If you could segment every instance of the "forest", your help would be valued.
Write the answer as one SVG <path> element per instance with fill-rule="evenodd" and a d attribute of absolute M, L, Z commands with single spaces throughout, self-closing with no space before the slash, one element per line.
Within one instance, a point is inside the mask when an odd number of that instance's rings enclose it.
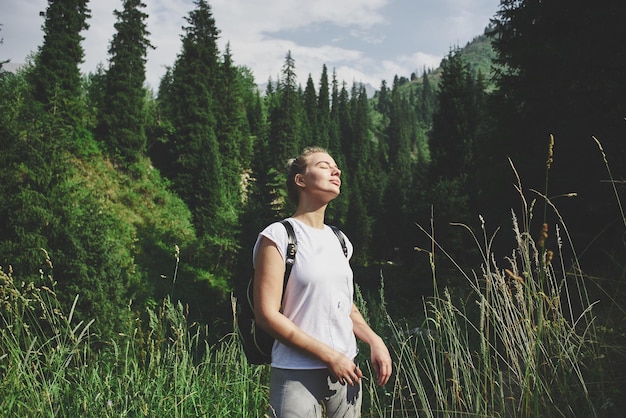
<path fill-rule="evenodd" d="M 92 17 L 88 0 L 47 0 L 43 42 L 26 66 L 13 73 L 0 69 L 0 317 L 3 329 L 0 341 L 0 388 L 2 409 L 37 416 L 70 416 L 81 411 L 80 395 L 68 393 L 83 372 L 48 380 L 41 415 L 18 399 L 42 377 L 38 375 L 16 392 L 17 371 L 35 345 L 34 329 L 45 343 L 31 355 L 45 363 L 44 347 L 61 346 L 56 312 L 68 328 L 69 353 L 62 366 L 106 358 L 115 377 L 119 350 L 136 351 L 137 362 L 150 370 L 150 360 L 187 344 L 189 364 L 211 355 L 211 363 L 239 364 L 251 378 L 241 392 L 267 381 L 266 371 L 241 365 L 241 354 L 220 344 L 233 332 L 234 298 L 252 274 L 251 252 L 259 230 L 292 213 L 284 185 L 287 160 L 310 144 L 327 148 L 342 170 L 342 193 L 327 210 L 327 223 L 339 226 L 354 244 L 353 266 L 360 299 L 374 324 L 384 328 L 390 341 L 412 341 L 442 361 L 441 391 L 422 389 L 424 381 L 406 371 L 428 369 L 402 356 L 403 344 L 395 352 L 397 390 L 370 389 L 370 416 L 436 416 L 531 416 L 558 397 L 562 399 L 546 416 L 610 416 L 624 406 L 626 329 L 626 219 L 623 206 L 626 189 L 626 53 L 624 49 L 626 3 L 617 0 L 595 3 L 578 0 L 503 0 L 487 28 L 466 46 L 452 46 L 439 67 L 383 80 L 372 98 L 360 83 L 347 84 L 322 62 L 320 79 L 297 83 L 297 59 L 287 50 L 278 80 L 255 80 L 250 69 L 236 64 L 237 51 L 218 49 L 219 29 L 208 0 L 195 0 L 181 33 L 182 48 L 154 91 L 146 89 L 145 68 L 150 39 L 142 0 L 123 0 L 108 49 L 109 61 L 94 73 L 81 74 L 82 36 Z M 528 350 L 547 359 L 533 370 L 528 359 L 514 361 L 497 350 L 516 343 L 497 323 L 499 316 L 481 310 L 498 292 L 490 288 L 490 277 L 502 277 L 502 297 L 516 290 L 536 298 L 516 323 L 538 321 L 524 330 L 547 345 Z M 262 398 L 245 405 L 247 413 L 219 413 L 203 404 L 183 411 L 182 394 L 171 410 L 156 401 L 124 406 L 131 416 L 148 415 L 187 416 L 254 416 Z M 490 330 L 485 338 L 474 337 L 439 350 L 427 341 L 435 328 L 440 336 L 447 317 L 453 330 L 460 316 Z M 451 352 L 467 348 L 467 359 L 493 352 L 497 367 L 483 369 L 485 380 L 455 375 Z M 461 394 L 468 387 L 504 395 L 481 402 Z M 189 336 L 167 321 L 196 329 Z M 121 415 L 104 404 L 102 416 Z M 485 389 L 500 378 L 505 380 L 498 389 Z M 577 380 L 581 393 L 564 376 Z M 562 355 L 576 351 L 575 361 Z M 454 302 L 464 307 L 445 311 Z"/>

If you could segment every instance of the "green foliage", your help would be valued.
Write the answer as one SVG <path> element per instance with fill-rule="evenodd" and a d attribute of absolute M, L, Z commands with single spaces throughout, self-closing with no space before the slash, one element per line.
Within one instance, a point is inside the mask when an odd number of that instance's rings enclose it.
<path fill-rule="evenodd" d="M 48 115 L 54 115 L 54 124 L 58 124 L 58 129 L 66 129 L 83 124 L 83 106 L 81 98 L 81 79 L 78 66 L 83 62 L 84 53 L 80 43 L 82 39 L 80 32 L 88 28 L 86 20 L 90 17 L 87 0 L 49 0 L 43 28 L 44 34 L 44 43 L 39 49 L 35 57 L 35 64 L 28 76 L 33 96 Z M 61 138 L 52 138 L 53 141 Z"/>
<path fill-rule="evenodd" d="M 268 151 L 273 160 L 270 166 L 283 171 L 288 158 L 292 158 L 299 153 L 302 147 L 311 144 L 303 144 L 302 131 L 302 103 L 300 99 L 297 84 L 295 68 L 295 62 L 289 50 L 286 56 L 281 75 L 282 76 L 277 88 L 277 93 L 278 106 L 269 109 L 269 122 Z"/>
<path fill-rule="evenodd" d="M 394 284 L 388 309 L 393 313 L 415 313 L 414 296 L 433 292 L 423 257 L 413 249 L 432 246 L 412 233 L 416 224 L 430 223 L 456 261 L 475 269 L 481 260 L 463 228 L 449 223 L 468 223 L 480 213 L 508 223 L 510 154 L 527 184 L 548 196 L 576 192 L 583 205 L 565 204 L 563 217 L 574 220 L 575 241 L 602 243 L 583 252 L 582 269 L 622 277 L 623 211 L 614 209 L 623 192 L 624 165 L 622 160 L 623 87 L 622 79 L 623 55 L 603 47 L 620 38 L 623 6 L 615 4 L 603 8 L 524 1 L 504 1 L 494 27 L 462 48 L 453 48 L 439 69 L 424 69 L 422 76 L 396 76 L 391 87 L 384 81 L 374 99 L 368 99 L 364 86 L 343 83 L 323 65 L 319 86 L 310 77 L 304 89 L 296 83 L 296 60 L 288 52 L 278 81 L 270 81 L 263 97 L 249 68 L 237 67 L 229 46 L 222 54 L 216 45 L 219 33 L 208 2 L 197 0 L 183 30 L 181 53 L 162 79 L 157 98 L 143 89 L 143 67 L 147 42 L 141 1 L 124 1 L 110 48 L 111 66 L 81 78 L 77 67 L 82 59 L 81 34 L 89 13 L 85 1 L 50 1 L 44 28 L 46 37 L 31 66 L 16 74 L 0 72 L 0 145 L 4 152 L 0 170 L 0 264 L 9 265 L 27 282 L 39 283 L 53 261 L 59 304 L 77 320 L 95 319 L 91 340 L 108 341 L 131 308 L 156 307 L 165 296 L 184 304 L 190 318 L 230 327 L 227 293 L 250 274 L 250 250 L 258 233 L 266 224 L 293 213 L 284 193 L 286 161 L 308 145 L 326 146 L 342 168 L 343 192 L 327 210 L 327 222 L 341 226 L 355 244 L 353 263 L 357 278 L 375 288 L 372 271 L 383 264 Z M 450 294 L 464 294 L 467 285 L 455 272 L 454 262 L 435 254 L 439 284 L 459 284 Z M 615 160 L 608 175 L 593 140 L 584 141 L 596 136 Z M 557 157 L 548 156 L 553 168 L 546 168 L 547 133 L 555 132 Z M 498 52 L 495 81 L 489 78 L 494 51 Z M 114 404 L 134 405 L 133 400 L 118 393 Z M 597 285 L 591 292 L 602 300 L 607 296 Z M 372 396 L 382 402 L 389 395 L 373 390 Z M 622 294 L 617 279 L 608 294 Z M 548 212 L 542 222 L 553 224 L 556 215 Z M 119 383 L 119 388 L 140 391 L 143 380 L 135 388 Z M 385 407 L 378 405 L 371 413 L 384 416 Z M 595 154 L 593 166 L 582 164 Z M 565 253 L 563 264 L 576 257 Z"/>
<path fill-rule="evenodd" d="M 577 200 L 565 203 L 562 209 L 578 239 L 588 243 L 602 241 L 607 249 L 623 245 L 622 231 L 615 226 L 622 223 L 614 209 L 612 184 L 606 181 L 605 168 L 600 159 L 588 158 L 598 154 L 592 136 L 600 139 L 611 155 L 624 155 L 626 148 L 623 140 L 626 90 L 621 70 L 626 64 L 626 55 L 613 52 L 615 42 L 626 34 L 620 18 L 626 11 L 626 4 L 622 2 L 607 2 L 605 7 L 597 8 L 583 1 L 571 2 L 560 0 L 548 2 L 528 1 L 504 1 L 494 20 L 493 40 L 499 69 L 496 73 L 497 88 L 491 113 L 496 116 L 497 130 L 493 133 L 492 150 L 503 165 L 507 165 L 505 155 L 511 157 L 527 186 L 544 191 L 547 142 L 552 134 L 560 157 L 554 160 L 551 169 L 550 194 L 554 196 L 576 192 Z M 622 157 L 612 166 L 615 179 L 626 178 L 626 165 Z M 589 262 L 596 264 L 601 254 L 590 254 Z M 599 28 L 590 32 L 589 27 Z"/>
<path fill-rule="evenodd" d="M 450 416 L 615 416 L 623 407 L 623 387 L 613 384 L 614 359 L 623 361 L 623 354 L 603 342 L 624 345 L 624 337 L 598 327 L 597 307 L 589 301 L 584 285 L 590 278 L 572 274 L 555 265 L 541 240 L 533 241 L 530 232 L 531 207 L 527 207 L 519 222 L 513 217 L 513 232 L 517 245 L 504 268 L 495 263 L 490 239 L 482 224 L 482 238 L 475 237 L 483 259 L 481 278 L 464 273 L 459 265 L 457 273 L 465 278 L 469 292 L 462 300 L 446 289 L 423 301 L 425 321 L 403 325 L 387 313 L 394 303 L 386 298 L 382 280 L 377 296 L 356 288 L 356 304 L 370 324 L 379 331 L 392 351 L 394 366 L 392 381 L 382 388 L 376 386 L 366 346 L 361 344 L 358 361 L 366 377 L 363 381 L 363 416 L 379 417 Z M 69 308 L 60 304 L 50 276 L 41 276 L 42 286 L 15 279 L 11 271 L 0 270 L 0 408 L 5 413 L 18 416 L 46 413 L 56 416 L 96 415 L 165 416 L 226 416 L 259 417 L 267 412 L 269 367 L 248 365 L 235 333 L 226 335 L 213 345 L 208 343 L 210 328 L 188 320 L 187 308 L 168 297 L 142 312 L 141 317 L 118 324 L 124 331 L 118 340 L 95 351 L 91 343 L 94 321 L 77 319 L 75 309 L 81 300 L 79 296 Z M 567 229 L 561 224 L 562 242 L 569 242 Z M 439 242 L 433 242 L 435 251 L 446 251 Z M 435 282 L 439 273 L 432 264 Z M 43 253 L 49 269 L 52 263 Z"/>
<path fill-rule="evenodd" d="M 510 417 L 551 416 L 614 416 L 622 407 L 623 385 L 616 386 L 599 383 L 612 380 L 616 365 L 624 362 L 623 352 L 603 345 L 604 332 L 598 325 L 598 306 L 588 298 L 589 277 L 582 277 L 579 270 L 569 271 L 553 261 L 558 257 L 544 247 L 545 234 L 534 241 L 529 230 L 533 204 L 525 206 L 520 221 L 513 214 L 513 233 L 517 247 L 506 261 L 507 267 L 501 267 L 495 260 L 492 247 L 494 237 L 488 237 L 483 221 L 480 237 L 473 236 L 482 258 L 481 271 L 472 273 L 448 253 L 444 245 L 429 232 L 433 250 L 429 255 L 436 289 L 440 289 L 442 272 L 435 256 L 438 252 L 457 268 L 456 274 L 465 280 L 467 292 L 457 286 L 453 289 L 444 288 L 424 301 L 424 323 L 409 318 L 409 325 L 401 326 L 387 315 L 388 302 L 383 297 L 368 310 L 380 310 L 369 317 L 374 322 L 386 317 L 388 322 L 378 326 L 390 330 L 390 342 L 394 349 L 394 381 L 385 393 L 369 385 L 369 396 L 377 400 L 374 416 L 505 416 Z M 571 236 L 562 222 L 557 229 L 558 241 L 571 244 Z M 567 244 L 557 249 L 561 258 Z M 623 347 L 623 335 L 618 346 Z"/>
<path fill-rule="evenodd" d="M 147 39 L 148 33 L 145 22 L 148 16 L 140 10 L 147 6 L 139 0 L 124 0 L 123 5 L 123 11 L 114 11 L 117 21 L 115 25 L 116 32 L 113 36 L 109 49 L 110 61 L 109 68 L 105 76 L 105 85 L 101 99 L 98 132 L 98 136 L 113 158 L 129 163 L 136 161 L 146 150 L 146 139 L 145 126 L 146 122 L 145 107 L 145 66 L 147 51 L 152 46 Z"/>
<path fill-rule="evenodd" d="M 267 392 L 257 389 L 267 385 L 269 375 L 266 368 L 248 366 L 234 336 L 229 336 L 213 347 L 206 343 L 208 328 L 188 322 L 183 305 L 167 298 L 155 308 L 146 310 L 146 320 L 127 321 L 131 329 L 121 335 L 118 343 L 113 343 L 101 351 L 94 351 L 90 345 L 92 321 L 78 322 L 72 309 L 66 312 L 59 304 L 52 288 L 16 284 L 11 274 L 0 270 L 0 292 L 2 303 L 0 311 L 0 409 L 6 414 L 14 416 L 44 415 L 57 416 L 228 416 L 255 417 L 266 408 Z"/>

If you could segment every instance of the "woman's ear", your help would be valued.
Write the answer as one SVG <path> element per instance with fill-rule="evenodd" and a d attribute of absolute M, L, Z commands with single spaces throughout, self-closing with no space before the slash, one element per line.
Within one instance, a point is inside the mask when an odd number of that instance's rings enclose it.
<path fill-rule="evenodd" d="M 295 184 L 299 186 L 304 186 L 304 178 L 302 174 L 296 174 L 295 177 Z"/>

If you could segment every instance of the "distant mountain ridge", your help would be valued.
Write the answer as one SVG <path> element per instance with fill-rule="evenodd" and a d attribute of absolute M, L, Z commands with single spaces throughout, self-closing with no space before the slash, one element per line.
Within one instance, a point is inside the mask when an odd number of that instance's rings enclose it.
<path fill-rule="evenodd" d="M 485 78 L 488 88 L 492 88 L 491 76 L 492 66 L 496 57 L 496 53 L 492 45 L 492 41 L 488 34 L 489 28 L 486 28 L 484 34 L 477 36 L 463 47 L 451 47 L 450 52 L 458 49 L 460 54 L 470 67 L 473 70 L 477 73 L 480 71 Z M 440 64 L 438 67 L 427 72 L 430 83 L 434 86 L 438 85 L 443 71 Z M 421 83 L 423 79 L 423 74 L 411 81 L 409 86 L 415 83 Z"/>

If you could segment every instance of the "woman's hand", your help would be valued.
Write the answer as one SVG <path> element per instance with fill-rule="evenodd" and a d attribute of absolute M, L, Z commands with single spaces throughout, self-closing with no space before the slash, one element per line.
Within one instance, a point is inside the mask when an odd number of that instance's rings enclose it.
<path fill-rule="evenodd" d="M 392 370 L 392 361 L 388 350 L 382 339 L 379 338 L 370 345 L 371 363 L 373 365 L 377 379 L 377 384 L 381 386 L 385 385 L 391 376 Z"/>
<path fill-rule="evenodd" d="M 350 359 L 342 353 L 335 351 L 329 361 L 327 361 L 327 366 L 329 370 L 338 380 L 343 385 L 347 383 L 351 386 L 359 383 L 363 375 L 359 367 Z"/>
<path fill-rule="evenodd" d="M 356 306 L 354 304 L 350 315 L 353 322 L 355 335 L 370 346 L 371 363 L 374 368 L 378 385 L 382 386 L 388 382 L 392 372 L 392 361 L 388 350 L 384 342 L 368 325 Z"/>

